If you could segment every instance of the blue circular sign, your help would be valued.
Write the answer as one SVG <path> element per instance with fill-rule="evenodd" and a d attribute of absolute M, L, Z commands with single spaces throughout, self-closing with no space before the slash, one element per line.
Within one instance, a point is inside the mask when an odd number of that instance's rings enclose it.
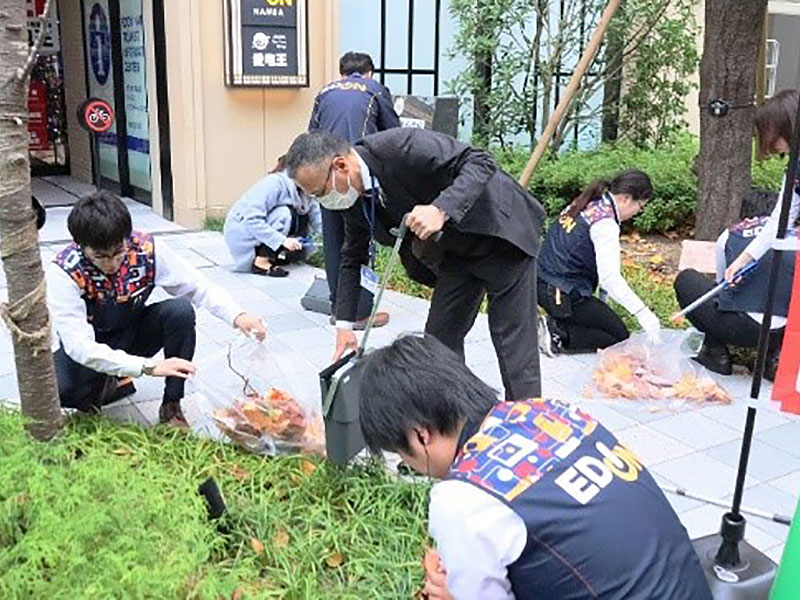
<path fill-rule="evenodd" d="M 88 28 L 89 34 L 89 49 L 91 68 L 94 75 L 97 81 L 100 85 L 105 85 L 109 76 L 111 64 L 111 50 L 109 21 L 106 12 L 100 3 L 95 3 L 90 13 Z"/>

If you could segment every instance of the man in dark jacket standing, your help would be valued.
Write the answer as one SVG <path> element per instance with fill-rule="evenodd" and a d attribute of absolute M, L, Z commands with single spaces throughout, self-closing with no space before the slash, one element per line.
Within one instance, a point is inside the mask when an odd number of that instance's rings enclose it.
<path fill-rule="evenodd" d="M 464 338 L 473 325 L 485 293 L 489 301 L 489 324 L 508 400 L 540 396 L 541 391 L 536 329 L 536 259 L 544 211 L 539 203 L 497 166 L 490 155 L 441 133 L 417 129 L 395 129 L 364 137 L 352 147 L 347 141 L 320 133 L 303 134 L 294 141 L 285 158 L 289 174 L 308 193 L 317 197 L 323 206 L 344 212 L 345 232 L 336 309 L 337 343 L 335 358 L 358 345 L 352 330 L 358 302 L 359 282 L 369 277 L 364 268 L 374 256 L 374 239 L 386 245 L 393 242 L 388 230 L 398 225 L 405 214 L 412 233 L 401 246 L 401 259 L 411 278 L 435 287 L 425 330 L 464 357 Z M 439 242 L 433 241 L 437 232 L 444 231 Z"/>
<path fill-rule="evenodd" d="M 391 95 L 388 89 L 373 77 L 374 65 L 370 56 L 364 53 L 348 52 L 340 58 L 339 67 L 341 78 L 328 84 L 318 93 L 307 130 L 326 132 L 354 143 L 363 136 L 400 126 L 400 121 L 393 107 Z M 344 221 L 340 213 L 323 208 L 323 242 L 326 273 L 332 306 L 335 304 L 342 245 L 344 240 Z M 358 326 L 363 326 L 364 321 L 371 311 L 372 295 L 364 289 L 361 293 L 358 312 Z M 381 326 L 388 322 L 388 313 L 380 313 L 376 319 L 376 325 Z"/>

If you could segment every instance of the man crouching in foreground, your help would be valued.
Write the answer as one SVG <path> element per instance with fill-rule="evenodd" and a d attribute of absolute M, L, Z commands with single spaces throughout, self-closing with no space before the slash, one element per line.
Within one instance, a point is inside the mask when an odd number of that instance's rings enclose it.
<path fill-rule="evenodd" d="M 492 599 L 577 598 L 711 600 L 711 593 L 686 531 L 648 471 L 607 429 L 586 413 L 561 401 L 540 399 L 497 403 L 495 392 L 471 372 L 452 351 L 432 337 L 404 337 L 367 357 L 361 390 L 361 428 L 371 450 L 398 452 L 406 463 L 419 472 L 441 480 L 432 488 L 428 523 L 442 562 L 439 568 L 426 566 L 427 598 Z"/>
<path fill-rule="evenodd" d="M 260 318 L 246 314 L 223 289 L 208 282 L 199 272 L 150 234 L 133 231 L 130 213 L 122 200 L 108 192 L 99 191 L 78 201 L 68 216 L 68 228 L 73 240 L 46 269 L 48 304 L 54 327 L 54 358 L 61 406 L 95 413 L 102 406 L 120 397 L 119 378 L 146 376 L 166 378 L 163 399 L 159 414 L 161 422 L 184 427 L 188 426 L 180 405 L 184 395 L 184 381 L 196 371 L 192 361 L 196 342 L 194 306 L 202 307 L 239 330 L 263 340 L 267 332 Z M 147 304 L 147 300 L 157 285 L 174 297 L 164 301 Z M 158 361 L 150 359 L 162 348 L 166 359 Z M 129 382 L 126 394 L 134 392 Z"/>

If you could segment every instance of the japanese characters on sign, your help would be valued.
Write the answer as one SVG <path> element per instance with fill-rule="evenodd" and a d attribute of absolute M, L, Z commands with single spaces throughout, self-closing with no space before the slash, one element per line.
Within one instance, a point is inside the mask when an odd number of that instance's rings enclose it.
<path fill-rule="evenodd" d="M 291 87 L 308 86 L 307 28 L 307 0 L 225 0 L 226 37 L 225 58 L 226 84 L 234 86 L 260 86 Z"/>

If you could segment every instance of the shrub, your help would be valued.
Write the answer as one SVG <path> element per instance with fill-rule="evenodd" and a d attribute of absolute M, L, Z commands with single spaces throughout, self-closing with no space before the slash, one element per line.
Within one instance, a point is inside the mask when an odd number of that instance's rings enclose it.
<path fill-rule="evenodd" d="M 634 220 L 634 227 L 642 232 L 667 231 L 690 221 L 694 214 L 696 203 L 697 177 L 692 167 L 699 148 L 697 138 L 689 135 L 680 135 L 654 149 L 643 149 L 626 142 L 604 145 L 593 151 L 571 151 L 543 161 L 538 167 L 529 185 L 529 189 L 542 203 L 549 215 L 554 216 L 592 180 L 603 177 L 608 178 L 623 169 L 638 168 L 648 173 L 654 184 L 654 197 Z M 753 161 L 753 185 L 760 188 L 779 189 L 785 161 Z M 496 152 L 501 167 L 516 177 L 522 170 L 529 155 L 526 149 Z"/>

